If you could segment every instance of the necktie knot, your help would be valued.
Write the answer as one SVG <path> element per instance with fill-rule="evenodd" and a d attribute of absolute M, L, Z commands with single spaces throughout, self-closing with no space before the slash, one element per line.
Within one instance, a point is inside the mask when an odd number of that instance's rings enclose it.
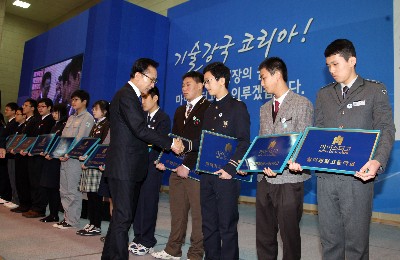
<path fill-rule="evenodd" d="M 188 117 L 193 107 L 194 106 L 190 103 L 188 103 L 186 109 L 186 114 L 185 112 L 186 119 Z"/>
<path fill-rule="evenodd" d="M 345 86 L 342 91 L 343 93 L 342 92 L 343 100 L 345 98 L 349 90 L 349 87 L 347 86 Z"/>
<path fill-rule="evenodd" d="M 279 105 L 280 105 L 279 101 L 275 100 L 274 103 L 275 103 L 274 110 L 275 114 L 277 114 L 279 110 Z"/>

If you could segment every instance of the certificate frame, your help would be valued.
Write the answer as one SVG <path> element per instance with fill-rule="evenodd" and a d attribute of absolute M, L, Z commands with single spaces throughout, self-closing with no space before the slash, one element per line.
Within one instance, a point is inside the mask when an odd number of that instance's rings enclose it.
<path fill-rule="evenodd" d="M 343 174 L 354 175 L 365 163 L 373 158 L 376 148 L 380 138 L 380 130 L 352 129 L 330 128 L 307 127 L 293 156 L 293 160 L 301 165 L 303 169 L 308 169 L 331 173 L 339 173 Z M 358 149 L 352 149 L 356 144 Z"/>
<path fill-rule="evenodd" d="M 89 154 L 85 161 L 83 163 L 84 166 L 88 168 L 98 169 L 100 165 L 101 166 L 106 164 L 105 163 L 106 155 L 109 145 L 107 144 L 98 144 L 92 150 Z M 99 158 L 96 158 L 96 157 L 99 153 L 104 154 L 106 154 L 103 156 L 101 156 L 101 161 L 98 161 Z M 104 150 L 105 148 L 105 152 Z"/>
<path fill-rule="evenodd" d="M 6 150 L 12 142 L 16 136 L 18 134 L 12 134 L 14 135 L 9 135 L 6 139 Z"/>
<path fill-rule="evenodd" d="M 20 153 L 20 151 L 27 152 L 29 152 L 30 149 L 34 144 L 37 138 L 38 137 L 26 137 L 14 148 L 13 148 L 15 153 Z"/>
<path fill-rule="evenodd" d="M 213 172 L 223 168 L 223 166 L 227 164 L 236 149 L 237 143 L 238 143 L 237 138 L 206 130 L 202 130 L 200 145 L 196 166 L 196 171 L 208 174 L 217 175 Z M 242 175 L 236 173 L 232 178 L 238 180 L 246 182 L 252 182 L 252 174 Z M 213 143 L 214 147 L 209 147 L 205 148 L 206 145 L 209 146 L 209 143 L 205 144 L 206 140 L 210 143 L 210 137 L 214 139 Z M 212 157 L 209 151 L 215 151 L 216 153 L 215 158 L 209 158 Z M 212 162 L 208 160 L 217 160 Z"/>
<path fill-rule="evenodd" d="M 280 174 L 284 171 L 290 158 L 295 150 L 297 145 L 300 141 L 302 133 L 296 132 L 288 132 L 290 133 L 256 136 L 254 139 L 246 153 L 236 169 L 245 172 L 262 172 L 264 168 L 269 167 L 274 172 Z"/>
<path fill-rule="evenodd" d="M 167 152 L 163 151 L 161 151 L 156 162 L 157 163 L 163 163 L 167 170 L 170 170 L 171 172 L 180 165 L 182 164 L 184 159 L 185 155 L 177 155 L 171 151 Z M 195 170 L 189 170 L 189 173 L 188 178 L 198 181 L 200 181 L 200 177 L 199 174 L 197 174 Z M 191 141 L 187 139 L 177 135 L 171 133 L 167 135 L 172 138 L 178 138 L 184 141 L 189 142 Z"/>
<path fill-rule="evenodd" d="M 90 153 L 92 149 L 94 149 L 99 142 L 100 142 L 100 138 L 88 137 L 84 137 L 74 144 L 74 145 L 70 150 L 68 153 L 68 156 L 72 158 L 77 159 L 81 156 L 85 156 L 89 154 Z"/>
<path fill-rule="evenodd" d="M 59 158 L 63 156 L 68 153 L 73 146 L 75 141 L 75 137 L 64 137 L 60 136 L 62 137 L 58 137 L 54 142 L 48 153 L 50 157 L 55 158 Z"/>
<path fill-rule="evenodd" d="M 17 147 L 22 140 L 26 137 L 26 134 L 16 134 L 13 139 L 9 144 L 7 148 L 6 147 L 6 152 L 10 153 L 11 151 L 12 150 Z"/>
<path fill-rule="evenodd" d="M 54 133 L 53 134 L 49 134 L 39 135 L 36 140 L 34 144 L 31 148 L 30 153 L 33 155 L 40 155 L 40 153 L 47 153 L 49 150 L 56 136 Z"/>

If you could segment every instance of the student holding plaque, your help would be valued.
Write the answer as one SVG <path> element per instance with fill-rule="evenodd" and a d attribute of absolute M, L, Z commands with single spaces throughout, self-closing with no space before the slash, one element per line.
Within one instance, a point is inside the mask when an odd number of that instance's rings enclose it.
<path fill-rule="evenodd" d="M 155 237 L 155 230 L 157 218 L 160 189 L 162 182 L 163 175 L 161 171 L 157 169 L 154 163 L 158 158 L 161 151 L 161 149 L 155 146 L 151 146 L 149 154 L 148 171 L 146 178 L 141 186 L 136 213 L 133 222 L 134 238 L 127 250 L 136 255 L 144 255 L 151 252 L 157 241 Z M 160 93 L 156 86 L 149 90 L 148 94 L 142 96 L 142 103 L 147 125 L 148 128 L 156 130 L 159 134 L 168 135 L 171 130 L 171 121 L 169 117 L 159 106 Z"/>
<path fill-rule="evenodd" d="M 172 257 L 168 259 L 179 259 L 182 255 L 182 246 L 185 240 L 189 213 L 190 211 L 192 222 L 191 243 L 187 255 L 187 259 L 202 259 L 204 254 L 200 197 L 200 182 L 188 177 L 189 171 L 195 168 L 198 154 L 197 151 L 190 151 L 190 145 L 188 145 L 189 149 L 185 154 L 182 165 L 178 166 L 171 174 L 169 180 L 169 186 L 171 221 L 171 229 L 168 241 L 164 250 L 151 254 L 154 258 L 164 259 Z M 182 78 L 182 93 L 188 103 L 177 108 L 174 117 L 172 133 L 189 140 L 199 140 L 204 120 L 204 114 L 210 103 L 206 98 L 202 96 L 204 76 L 199 72 L 192 71 L 185 74 Z"/>
<path fill-rule="evenodd" d="M 315 116 L 315 126 L 327 128 L 344 128 L 374 130 L 381 130 L 381 135 L 373 158 L 364 164 L 355 175 L 334 174 L 327 172 L 317 172 L 317 190 L 319 225 L 323 259 L 369 259 L 369 235 L 374 187 L 374 180 L 377 174 L 384 171 L 394 142 L 395 130 L 392 111 L 386 87 L 380 82 L 365 79 L 356 73 L 356 67 L 357 61 L 355 48 L 352 42 L 346 39 L 337 39 L 328 45 L 324 53 L 327 66 L 335 82 L 327 85 L 319 90 L 316 101 Z M 302 168 L 298 165 L 292 165 L 291 168 L 297 170 Z"/>
<path fill-rule="evenodd" d="M 99 169 L 83 169 L 80 182 L 79 190 L 82 192 L 86 192 L 88 199 L 88 213 L 89 223 L 83 229 L 76 231 L 76 235 L 87 236 L 101 235 L 101 229 L 103 197 L 98 194 L 98 191 L 102 173 Z M 93 116 L 96 121 L 88 137 L 100 138 L 100 143 L 103 143 L 109 131 L 110 126 L 109 117 L 109 103 L 105 100 L 100 100 L 93 103 L 92 110 Z M 79 158 L 83 160 L 87 158 Z"/>
<path fill-rule="evenodd" d="M 278 255 L 278 247 L 277 234 L 279 230 L 283 245 L 283 259 L 301 259 L 301 240 L 299 223 L 302 217 L 303 211 L 303 207 L 304 187 L 303 182 L 310 178 L 310 175 L 303 172 L 290 172 L 287 167 L 281 175 L 274 172 L 269 168 L 264 168 L 264 172 L 257 175 L 256 214 L 256 239 L 257 255 L 259 259 L 276 259 Z M 264 60 L 259 66 L 261 85 L 268 94 L 272 94 L 273 98 L 260 107 L 260 126 L 259 135 L 267 135 L 288 133 L 295 132 L 303 132 L 307 126 L 312 126 L 313 120 L 313 104 L 305 97 L 297 94 L 287 87 L 288 74 L 286 65 L 282 59 L 275 57 L 271 57 Z"/>
<path fill-rule="evenodd" d="M 61 229 L 67 229 L 78 226 L 81 214 L 82 202 L 82 193 L 78 190 L 81 174 L 82 174 L 81 163 L 78 159 L 70 158 L 66 155 L 59 158 L 61 162 L 60 173 L 60 190 L 61 202 L 64 209 L 64 220 L 52 226 Z M 79 140 L 83 137 L 88 137 L 94 123 L 93 117 L 87 110 L 87 106 L 89 102 L 89 94 L 83 90 L 75 90 L 71 96 L 71 107 L 77 112 L 69 117 L 62 133 L 62 137 L 75 137 L 75 140 Z"/>
<path fill-rule="evenodd" d="M 237 138 L 238 142 L 235 152 L 227 164 L 217 171 L 213 174 L 201 174 L 200 187 L 200 196 L 201 202 L 203 241 L 206 259 L 239 259 L 239 254 L 237 225 L 239 217 L 238 206 L 238 198 L 240 194 L 240 181 L 232 178 L 237 173 L 236 168 L 246 152 L 250 143 L 250 117 L 246 105 L 242 102 L 235 99 L 231 96 L 228 90 L 230 79 L 230 70 L 221 62 L 215 62 L 206 66 L 203 71 L 204 75 L 204 85 L 210 95 L 215 96 L 215 100 L 211 103 L 204 115 L 203 130 L 207 130 L 232 137 Z M 199 143 L 193 143 L 193 150 L 198 150 Z"/>
<path fill-rule="evenodd" d="M 31 187 L 29 174 L 27 174 L 29 166 L 29 156 L 25 153 L 21 152 L 15 156 L 16 170 L 16 185 L 19 199 L 20 203 L 19 207 L 13 209 L 10 211 L 17 213 L 21 213 L 28 212 L 31 208 L 32 204 L 31 193 Z M 37 104 L 36 100 L 29 98 L 24 103 L 22 107 L 23 114 L 27 115 L 26 116 L 26 120 L 24 124 L 23 128 L 20 134 L 24 134 L 28 137 L 34 137 L 37 128 L 37 124 L 39 120 L 39 115 L 37 109 Z"/>
<path fill-rule="evenodd" d="M 40 183 L 41 187 L 44 189 L 47 196 L 49 207 L 50 214 L 44 218 L 40 219 L 41 222 L 58 222 L 59 218 L 58 214 L 60 206 L 60 169 L 61 161 L 57 158 L 52 158 L 47 154 L 41 154 L 46 159 L 43 163 L 42 173 Z M 66 104 L 55 104 L 53 108 L 51 113 L 55 123 L 50 132 L 51 133 L 56 135 L 55 140 L 59 135 L 60 137 L 65 125 L 68 118 L 67 109 Z"/>
<path fill-rule="evenodd" d="M 33 218 L 44 217 L 45 215 L 47 203 L 47 195 L 45 191 L 40 184 L 44 159 L 43 156 L 37 155 L 32 156 L 30 155 L 28 159 L 29 166 L 28 171 L 31 190 L 32 205 L 28 212 L 23 213 L 22 216 L 29 218 Z M 38 110 L 40 117 L 37 123 L 33 136 L 36 136 L 44 134 L 49 134 L 51 130 L 55 123 L 55 121 L 51 115 L 51 111 L 53 104 L 52 100 L 48 98 L 43 98 L 38 101 Z"/>

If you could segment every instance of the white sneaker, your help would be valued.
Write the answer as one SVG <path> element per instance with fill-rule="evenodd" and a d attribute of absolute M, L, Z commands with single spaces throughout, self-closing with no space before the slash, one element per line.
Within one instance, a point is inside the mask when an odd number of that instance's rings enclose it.
<path fill-rule="evenodd" d="M 3 204 L 9 202 L 5 200 L 3 200 L 5 199 L 0 198 L 0 204 Z"/>
<path fill-rule="evenodd" d="M 132 245 L 130 244 L 129 248 L 128 246 L 128 251 L 135 255 L 144 256 L 142 255 L 150 254 L 154 252 L 154 249 L 152 247 L 148 248 L 140 244 L 135 244 L 137 245 L 136 248 Z"/>
<path fill-rule="evenodd" d="M 3 205 L 8 208 L 13 209 L 18 207 L 19 205 L 16 204 L 12 202 L 6 202 L 8 203 L 4 203 Z"/>
<path fill-rule="evenodd" d="M 151 254 L 154 258 L 161 259 L 167 259 L 180 260 L 180 257 L 176 257 L 171 255 L 167 253 L 163 250 L 164 251 L 156 252 L 151 253 Z"/>

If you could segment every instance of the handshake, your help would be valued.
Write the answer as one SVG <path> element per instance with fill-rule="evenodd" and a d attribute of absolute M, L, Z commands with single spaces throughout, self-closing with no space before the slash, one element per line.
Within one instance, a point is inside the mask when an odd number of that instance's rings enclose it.
<path fill-rule="evenodd" d="M 178 138 L 173 138 L 173 143 L 171 147 L 171 148 L 174 153 L 179 155 L 180 154 L 184 151 L 185 147 L 183 144 L 183 143 L 182 139 Z"/>

